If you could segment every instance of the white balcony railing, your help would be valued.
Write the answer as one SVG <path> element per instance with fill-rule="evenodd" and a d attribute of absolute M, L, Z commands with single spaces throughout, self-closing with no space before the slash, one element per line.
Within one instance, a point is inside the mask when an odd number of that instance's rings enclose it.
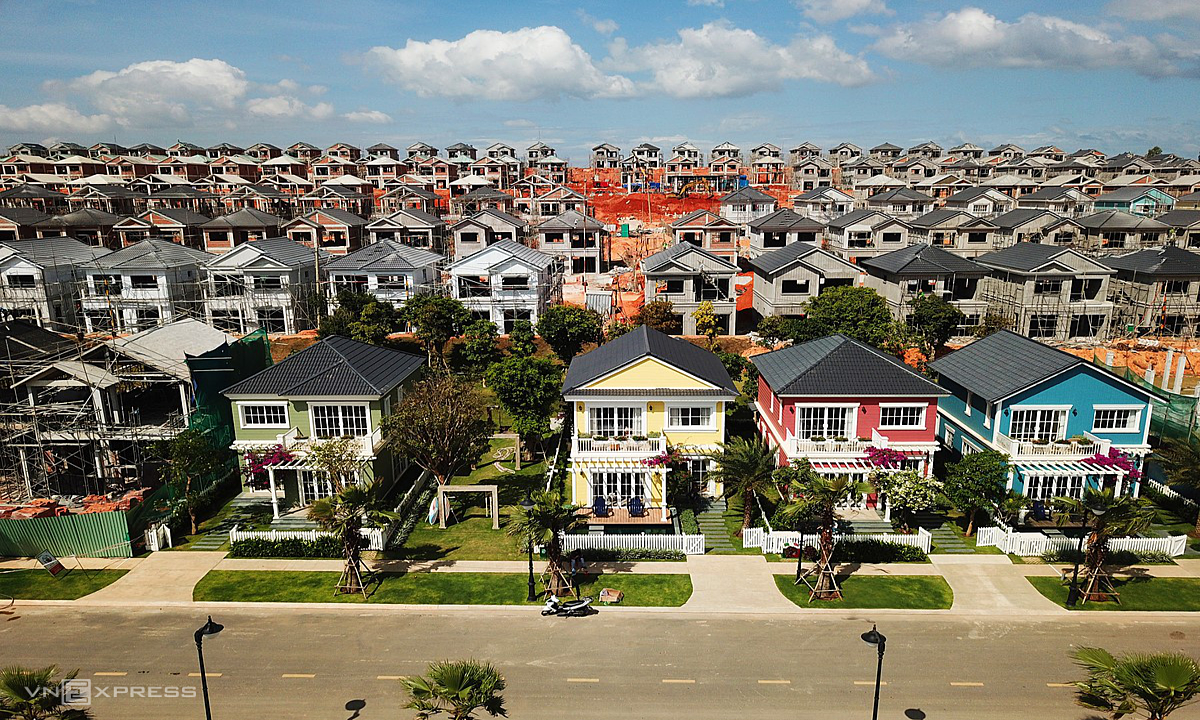
<path fill-rule="evenodd" d="M 843 440 L 834 438 L 823 440 L 801 439 L 789 435 L 789 440 L 792 447 L 792 454 L 801 455 L 807 455 L 815 453 L 848 454 L 854 454 L 863 453 L 867 447 L 872 445 L 872 441 L 858 438 L 848 438 Z"/>
<path fill-rule="evenodd" d="M 1112 442 L 1085 432 L 1082 437 L 1072 440 L 1035 441 L 1029 440 L 1018 440 L 1002 434 L 998 438 L 1001 449 L 1013 457 L 1045 456 L 1086 458 L 1096 454 L 1107 454 Z"/>
<path fill-rule="evenodd" d="M 664 437 L 648 437 L 644 439 L 625 439 L 584 437 L 574 436 L 573 441 L 573 454 L 588 453 L 611 453 L 641 455 L 655 455 L 664 452 L 666 448 L 666 442 Z"/>
<path fill-rule="evenodd" d="M 326 441 L 330 438 L 322 438 L 302 437 L 298 428 L 294 428 L 279 436 L 279 442 L 285 450 L 300 452 L 306 452 L 314 446 Z M 374 458 L 383 441 L 382 434 L 382 428 L 377 427 L 370 434 L 353 438 L 359 449 L 359 456 L 365 459 Z"/>

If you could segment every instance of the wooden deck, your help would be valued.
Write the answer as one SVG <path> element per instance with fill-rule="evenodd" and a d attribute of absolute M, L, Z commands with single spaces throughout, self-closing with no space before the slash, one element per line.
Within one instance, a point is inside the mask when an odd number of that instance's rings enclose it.
<path fill-rule="evenodd" d="M 625 508 L 609 508 L 607 516 L 595 517 L 591 508 L 584 508 L 577 513 L 585 519 L 589 525 L 654 525 L 669 524 L 671 521 L 669 517 L 664 517 L 664 510 L 660 508 L 647 508 L 642 516 L 635 517 L 630 515 L 629 510 Z"/>

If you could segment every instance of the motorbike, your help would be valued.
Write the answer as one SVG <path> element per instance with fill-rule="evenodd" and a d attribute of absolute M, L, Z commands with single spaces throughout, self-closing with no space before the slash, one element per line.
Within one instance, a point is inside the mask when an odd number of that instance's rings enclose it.
<path fill-rule="evenodd" d="M 568 600 L 564 602 L 554 595 L 550 595 L 547 599 L 545 605 L 541 611 L 542 616 L 555 615 L 561 617 L 584 617 L 595 611 L 591 606 L 593 597 L 584 597 L 578 600 Z"/>

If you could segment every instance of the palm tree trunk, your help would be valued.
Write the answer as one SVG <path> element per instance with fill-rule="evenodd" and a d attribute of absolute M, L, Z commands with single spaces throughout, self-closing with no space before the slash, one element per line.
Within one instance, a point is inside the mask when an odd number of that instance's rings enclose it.
<path fill-rule="evenodd" d="M 824 509 L 821 528 L 819 528 L 820 556 L 818 567 L 818 576 L 814 594 L 821 598 L 827 597 L 835 590 L 832 571 L 832 557 L 835 547 L 833 532 L 834 518 L 834 512 L 832 506 Z"/>
<path fill-rule="evenodd" d="M 753 498 L 753 491 L 748 486 L 743 495 L 743 524 L 742 529 L 751 528 L 752 514 L 751 502 Z M 738 535 L 739 537 L 743 534 L 739 531 Z"/>
<path fill-rule="evenodd" d="M 965 532 L 965 537 L 971 537 L 974 531 L 977 509 L 973 508 L 970 513 L 969 518 L 968 525 Z"/>

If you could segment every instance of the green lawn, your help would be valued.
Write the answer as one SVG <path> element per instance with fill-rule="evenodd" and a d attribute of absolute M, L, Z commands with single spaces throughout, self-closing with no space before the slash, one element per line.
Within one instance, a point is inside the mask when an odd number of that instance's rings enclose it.
<path fill-rule="evenodd" d="M 7 596 L 18 599 L 35 600 L 73 600 L 96 591 L 112 583 L 125 574 L 127 570 L 83 570 L 75 569 L 56 578 L 43 569 L 32 569 L 0 573 L 0 597 Z"/>
<path fill-rule="evenodd" d="M 368 603 L 524 605 L 527 592 L 527 576 L 522 574 L 436 572 L 432 573 L 384 574 L 373 584 Z M 208 573 L 194 589 L 194 601 L 309 602 L 362 602 L 361 596 L 333 595 L 339 573 L 294 571 L 214 571 Z M 601 588 L 610 587 L 626 593 L 623 605 L 672 607 L 682 605 L 693 592 L 688 575 L 621 575 L 584 576 L 580 586 L 583 594 L 597 597 Z"/>
<path fill-rule="evenodd" d="M 391 559 L 426 560 L 518 560 L 526 557 L 523 548 L 503 531 L 509 508 L 520 503 L 528 491 L 544 487 L 546 462 L 526 463 L 520 471 L 505 472 L 497 468 L 495 463 L 509 470 L 513 467 L 513 440 L 491 439 L 491 448 L 476 469 L 452 478 L 451 484 L 498 484 L 501 530 L 493 530 L 490 518 L 485 509 L 485 495 L 473 493 L 451 498 L 455 515 L 444 530 L 420 519 L 402 548 L 388 551 L 387 557 Z"/>
<path fill-rule="evenodd" d="M 1115 611 L 1125 610 L 1138 611 L 1200 611 L 1200 578 L 1133 578 L 1129 579 L 1114 579 L 1114 587 L 1120 595 L 1120 604 L 1113 602 L 1090 602 L 1076 606 L 1076 610 Z M 1069 589 L 1055 577 L 1028 577 L 1029 582 L 1045 597 L 1064 607 Z"/>
<path fill-rule="evenodd" d="M 251 506 L 235 504 L 233 497 L 213 515 L 199 523 L 200 532 L 194 535 L 174 536 L 175 544 L 171 550 L 188 550 L 195 541 L 209 534 L 223 535 L 225 541 L 220 549 L 228 549 L 228 533 L 235 525 L 244 530 L 269 530 L 272 514 L 269 499 L 265 495 L 263 502 Z"/>
<path fill-rule="evenodd" d="M 793 584 L 794 578 L 788 575 L 777 575 L 774 580 L 783 595 L 799 606 L 807 608 L 858 609 L 894 608 L 899 609 L 949 609 L 953 601 L 953 591 L 941 576 L 849 576 L 838 579 L 844 593 L 842 600 L 809 602 L 809 589 L 802 584 L 798 586 Z"/>

